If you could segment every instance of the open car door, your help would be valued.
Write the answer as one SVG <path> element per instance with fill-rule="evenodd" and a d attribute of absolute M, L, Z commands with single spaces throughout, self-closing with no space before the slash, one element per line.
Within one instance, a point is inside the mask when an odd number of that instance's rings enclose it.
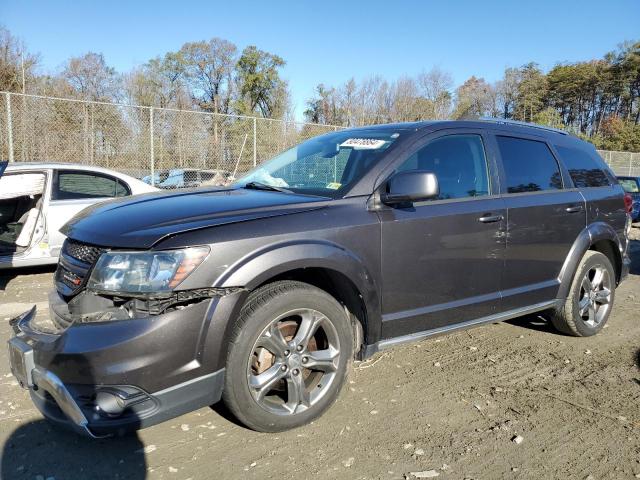
<path fill-rule="evenodd" d="M 42 216 L 42 208 L 46 177 L 43 172 L 19 172 L 5 173 L 6 164 L 0 164 L 0 170 L 4 175 L 0 176 L 0 256 L 12 255 L 22 253 L 30 248 L 35 239 L 35 233 L 39 233 L 39 237 L 45 231 Z"/>

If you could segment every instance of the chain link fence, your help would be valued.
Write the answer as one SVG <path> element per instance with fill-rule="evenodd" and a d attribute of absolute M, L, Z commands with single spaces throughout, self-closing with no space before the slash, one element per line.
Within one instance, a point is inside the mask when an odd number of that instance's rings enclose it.
<path fill-rule="evenodd" d="M 0 92 L 0 159 L 19 162 L 31 161 L 66 162 L 104 167 L 120 171 L 162 187 L 177 188 L 208 184 L 213 185 L 226 183 L 280 152 L 304 140 L 342 127 L 224 114 L 97 102 Z M 601 156 L 617 175 L 640 175 L 640 153 L 607 151 L 599 150 Z"/>
<path fill-rule="evenodd" d="M 104 167 L 120 171 L 162 187 L 177 188 L 206 184 L 213 185 L 226 183 L 280 152 L 308 138 L 341 128 L 334 126 L 304 123 L 235 115 L 75 100 L 0 92 L 0 158 L 18 162 L 66 162 Z"/>
<path fill-rule="evenodd" d="M 640 152 L 626 152 L 612 151 L 598 150 L 598 152 L 605 161 L 610 167 L 616 175 L 625 176 L 635 176 L 640 177 Z"/>

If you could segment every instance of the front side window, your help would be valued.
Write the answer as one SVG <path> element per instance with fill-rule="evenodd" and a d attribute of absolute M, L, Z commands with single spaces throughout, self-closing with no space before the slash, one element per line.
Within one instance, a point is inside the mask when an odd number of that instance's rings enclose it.
<path fill-rule="evenodd" d="M 440 192 L 438 199 L 453 199 L 488 195 L 489 191 L 487 164 L 482 139 L 479 135 L 468 135 L 450 135 L 438 138 L 430 142 L 409 157 L 396 171 L 422 170 L 434 173 L 437 178 Z"/>
<path fill-rule="evenodd" d="M 601 167 L 587 152 L 575 148 L 559 146 L 555 146 L 572 179 L 575 187 L 580 188 L 608 186 L 611 185 L 609 179 Z"/>
<path fill-rule="evenodd" d="M 51 197 L 55 200 L 66 200 L 100 198 L 109 198 L 125 196 L 128 192 L 126 186 L 113 177 L 86 172 L 64 171 L 59 171 L 57 177 L 57 181 Z"/>
<path fill-rule="evenodd" d="M 346 130 L 315 137 L 284 152 L 258 167 L 234 183 L 239 187 L 254 183 L 264 184 L 273 187 L 283 188 L 294 192 L 336 198 L 353 185 L 383 157 L 385 151 L 403 134 L 392 128 L 377 128 L 368 130 Z"/>
<path fill-rule="evenodd" d="M 530 192 L 563 189 L 562 179 L 558 164 L 550 150 L 544 142 L 504 136 L 496 136 L 497 141 L 506 177 L 507 193 L 514 193 Z"/>

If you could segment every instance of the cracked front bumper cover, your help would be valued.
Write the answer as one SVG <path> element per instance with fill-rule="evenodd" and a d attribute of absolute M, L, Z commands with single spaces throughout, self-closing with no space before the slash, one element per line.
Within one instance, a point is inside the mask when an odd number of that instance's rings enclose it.
<path fill-rule="evenodd" d="M 69 335 L 76 327 L 71 328 L 60 335 L 43 333 L 33 329 L 31 323 L 35 319 L 36 309 L 34 308 L 9 322 L 16 335 L 8 341 L 12 372 L 22 386 L 30 390 L 31 397 L 36 407 L 48 420 L 70 428 L 83 435 L 96 438 L 121 434 L 156 424 L 196 409 L 211 405 L 220 400 L 224 381 L 224 368 L 203 375 L 200 367 L 188 375 L 175 375 L 173 380 L 163 387 L 150 393 L 137 386 L 122 384 L 121 380 L 130 375 L 109 378 L 102 372 L 97 376 L 91 374 L 91 369 L 77 363 L 78 354 L 67 351 L 64 347 L 74 350 L 77 346 Z M 114 394 L 128 391 L 139 400 L 126 408 L 121 415 L 110 415 L 99 407 L 98 394 L 102 392 Z M 200 325 L 204 310 L 196 308 L 189 311 L 191 317 L 200 317 Z M 186 318 L 164 318 L 169 322 L 181 321 L 188 322 Z M 111 370 L 111 362 L 99 366 L 105 371 Z M 53 371 L 61 364 L 67 364 L 68 368 L 59 371 Z M 117 342 L 111 346 L 117 349 L 121 343 Z M 70 361 L 73 357 L 78 368 Z M 134 331 L 129 338 L 136 338 Z M 144 320 L 131 320 L 144 323 Z M 154 361 L 149 367 L 157 365 Z"/>
<path fill-rule="evenodd" d="M 42 390 L 48 393 L 68 419 L 70 423 L 79 433 L 95 437 L 88 427 L 88 420 L 74 399 L 61 380 L 51 372 L 40 368 L 35 365 L 32 347 L 24 339 L 23 329 L 29 331 L 29 324 L 36 314 L 36 307 L 35 307 L 9 322 L 17 335 L 8 341 L 9 355 L 11 371 L 22 387 L 32 390 Z"/>

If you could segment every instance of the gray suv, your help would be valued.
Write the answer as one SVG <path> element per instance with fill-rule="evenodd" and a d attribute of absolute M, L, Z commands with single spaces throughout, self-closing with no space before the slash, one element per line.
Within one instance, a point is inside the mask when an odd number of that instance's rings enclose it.
<path fill-rule="evenodd" d="M 12 371 L 45 417 L 92 436 L 112 435 L 147 426 L 223 400 L 231 412 L 250 429 L 272 432 L 298 427 L 320 416 L 337 398 L 353 359 L 362 360 L 385 348 L 465 328 L 544 311 L 562 334 L 592 336 L 604 327 L 613 306 L 616 286 L 627 274 L 629 217 L 621 186 L 590 144 L 558 130 L 506 121 L 488 120 L 405 123 L 343 130 L 313 138 L 273 158 L 228 187 L 153 193 L 115 200 L 86 209 L 64 227 L 65 241 L 50 298 L 50 316 L 44 321 L 32 310 L 11 321 L 16 335 L 9 342 Z"/>

